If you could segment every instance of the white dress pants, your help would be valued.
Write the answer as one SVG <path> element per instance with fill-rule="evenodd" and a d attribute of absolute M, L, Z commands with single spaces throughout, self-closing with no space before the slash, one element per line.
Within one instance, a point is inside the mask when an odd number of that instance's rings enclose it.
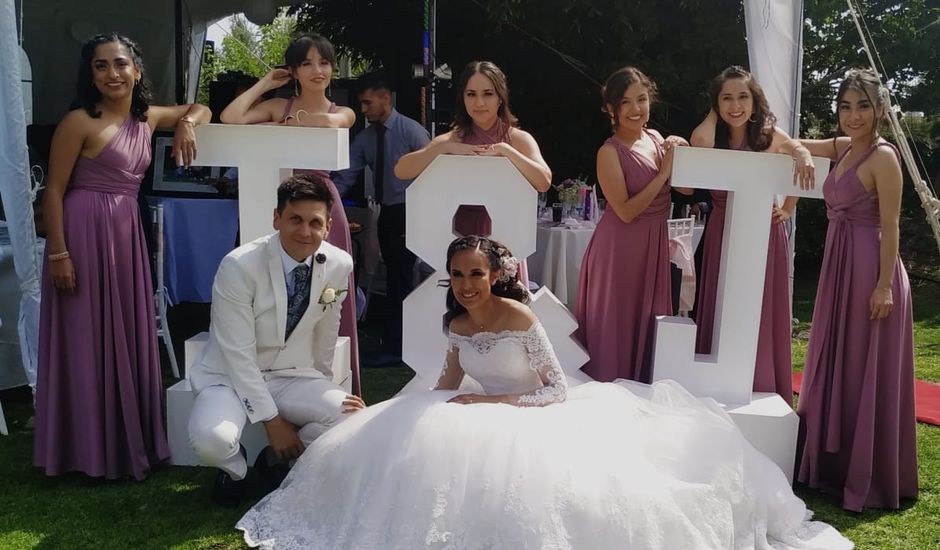
<path fill-rule="evenodd" d="M 224 385 L 215 385 L 205 388 L 197 394 L 188 427 L 191 446 L 201 461 L 207 465 L 220 468 L 236 480 L 243 479 L 247 473 L 247 463 L 238 450 L 243 428 L 248 420 L 240 399 L 232 388 Z M 346 417 L 342 412 L 342 403 L 348 394 L 343 388 L 326 379 L 310 378 L 274 377 L 267 381 L 267 386 L 276 404 L 279 415 L 299 428 L 298 435 L 305 446 L 309 446 L 314 440 Z"/>

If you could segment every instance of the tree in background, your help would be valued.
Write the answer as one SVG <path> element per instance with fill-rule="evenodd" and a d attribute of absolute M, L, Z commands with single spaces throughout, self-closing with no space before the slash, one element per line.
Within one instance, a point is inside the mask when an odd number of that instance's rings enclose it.
<path fill-rule="evenodd" d="M 437 0 L 437 65 L 448 63 L 455 76 L 468 61 L 488 58 L 502 67 L 510 80 L 512 106 L 523 126 L 535 136 L 557 179 L 594 171 L 596 149 L 610 133 L 609 124 L 601 109 L 599 86 L 610 72 L 623 65 L 636 65 L 659 83 L 660 99 L 649 124 L 663 133 L 688 135 L 708 109 L 707 89 L 710 79 L 730 64 L 748 65 L 742 0 L 596 0 L 589 2 L 582 0 Z M 300 29 L 320 32 L 332 40 L 339 50 L 384 67 L 399 85 L 399 109 L 406 114 L 417 116 L 419 82 L 410 79 L 412 64 L 421 64 L 421 42 L 426 0 L 323 0 L 293 8 Z M 886 69 L 888 82 L 907 110 L 936 115 L 940 104 L 940 5 L 938 0 L 858 0 Z M 831 135 L 834 128 L 833 87 L 848 68 L 868 65 L 844 0 L 805 0 L 805 18 L 802 108 L 802 135 Z M 940 266 L 940 261 L 916 200 L 906 196 L 902 224 L 902 243 L 906 261 L 922 248 L 925 266 Z M 805 201 L 801 206 L 799 255 L 819 264 L 812 251 L 821 252 L 826 215 L 811 215 L 822 207 L 819 201 Z M 454 97 L 446 82 L 439 87 L 438 104 L 445 120 Z M 918 144 L 932 177 L 937 178 L 937 167 L 931 168 L 931 142 Z M 937 126 L 928 117 L 926 135 L 936 138 Z"/>
<path fill-rule="evenodd" d="M 238 72 L 259 78 L 268 72 L 271 67 L 284 64 L 283 55 L 297 28 L 296 18 L 283 11 L 270 23 L 253 28 L 242 15 L 234 15 L 231 19 L 229 31 L 223 39 L 219 49 L 205 47 L 198 93 L 199 101 L 208 105 L 208 91 L 209 83 L 215 80 L 221 72 Z"/>

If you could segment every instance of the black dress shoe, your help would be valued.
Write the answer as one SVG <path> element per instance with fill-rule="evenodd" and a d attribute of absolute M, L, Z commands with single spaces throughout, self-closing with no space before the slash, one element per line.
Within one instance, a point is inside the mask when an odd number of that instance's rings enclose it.
<path fill-rule="evenodd" d="M 234 480 L 229 474 L 222 470 L 219 470 L 212 490 L 211 497 L 213 501 L 218 505 L 225 508 L 234 508 L 240 505 L 245 497 L 247 483 L 246 482 L 247 478 L 240 480 Z M 240 447 L 240 453 L 244 458 L 246 454 L 244 447 Z"/>
<path fill-rule="evenodd" d="M 268 493 L 278 488 L 289 472 L 290 468 L 288 464 L 275 460 L 272 448 L 269 446 L 263 449 L 259 454 L 254 465 L 254 469 L 259 475 L 264 482 Z"/>
<path fill-rule="evenodd" d="M 217 475 L 211 496 L 212 500 L 218 505 L 225 508 L 235 508 L 239 506 L 244 499 L 246 490 L 245 488 L 246 480 L 235 480 L 227 473 L 220 470 Z"/>

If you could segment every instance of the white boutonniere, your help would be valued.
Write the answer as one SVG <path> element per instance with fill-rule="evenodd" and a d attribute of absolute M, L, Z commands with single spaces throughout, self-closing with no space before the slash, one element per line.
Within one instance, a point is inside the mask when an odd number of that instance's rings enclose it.
<path fill-rule="evenodd" d="M 338 290 L 328 286 L 323 289 L 323 290 L 317 304 L 322 305 L 325 312 L 328 307 L 332 307 L 337 300 L 342 297 L 342 295 L 349 291 L 346 289 Z"/>

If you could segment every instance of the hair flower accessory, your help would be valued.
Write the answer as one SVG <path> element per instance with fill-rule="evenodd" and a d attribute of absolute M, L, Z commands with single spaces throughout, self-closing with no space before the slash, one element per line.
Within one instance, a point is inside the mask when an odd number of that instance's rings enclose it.
<path fill-rule="evenodd" d="M 520 261 L 516 258 L 512 256 L 506 256 L 501 259 L 501 270 L 502 272 L 499 279 L 502 282 L 507 282 L 516 277 Z"/>
<path fill-rule="evenodd" d="M 327 259 L 325 254 L 321 253 L 317 253 L 314 258 L 316 262 L 316 263 L 321 264 L 325 263 L 326 259 Z"/>

